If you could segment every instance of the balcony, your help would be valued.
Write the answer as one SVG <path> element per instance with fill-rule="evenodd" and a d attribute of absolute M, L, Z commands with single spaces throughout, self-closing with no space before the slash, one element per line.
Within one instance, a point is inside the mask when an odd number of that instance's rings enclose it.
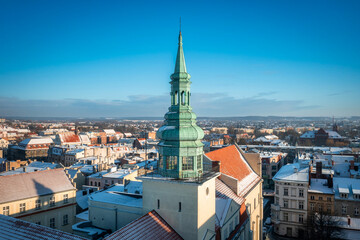
<path fill-rule="evenodd" d="M 280 205 L 276 204 L 271 204 L 271 210 L 274 211 L 280 211 Z"/>
<path fill-rule="evenodd" d="M 275 218 L 275 216 L 271 216 L 271 219 L 272 223 L 276 224 L 280 224 L 280 220 Z"/>

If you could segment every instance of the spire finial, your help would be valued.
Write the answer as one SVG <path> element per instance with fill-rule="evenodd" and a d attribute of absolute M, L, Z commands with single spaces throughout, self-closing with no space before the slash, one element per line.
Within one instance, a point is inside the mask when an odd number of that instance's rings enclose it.
<path fill-rule="evenodd" d="M 180 35 L 181 33 L 181 15 L 180 17 Z"/>

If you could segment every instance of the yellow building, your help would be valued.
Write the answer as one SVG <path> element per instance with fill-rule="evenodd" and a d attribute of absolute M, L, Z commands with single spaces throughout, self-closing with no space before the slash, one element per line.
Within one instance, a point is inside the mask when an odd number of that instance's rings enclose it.
<path fill-rule="evenodd" d="M 10 216 L 41 225 L 68 232 L 72 232 L 72 226 L 75 222 L 76 206 L 76 190 L 71 183 L 63 169 L 49 170 L 25 173 L 4 176 L 0 176 L 0 208 L 1 214 Z"/>
<path fill-rule="evenodd" d="M 221 175 L 220 178 L 236 195 L 245 199 L 246 210 L 250 217 L 250 228 L 252 232 L 254 240 L 262 239 L 262 224 L 263 214 L 262 191 L 262 187 L 260 158 L 260 154 L 245 153 L 236 145 L 231 145 L 231 146 L 213 151 L 206 154 L 207 159 L 211 161 L 213 166 L 218 164 Z M 231 231 L 228 231 L 228 236 L 223 236 L 226 238 L 231 235 Z"/>

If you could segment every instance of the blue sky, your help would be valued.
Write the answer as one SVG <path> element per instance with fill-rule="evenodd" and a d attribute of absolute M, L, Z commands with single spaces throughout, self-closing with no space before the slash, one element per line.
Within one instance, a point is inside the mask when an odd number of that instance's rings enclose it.
<path fill-rule="evenodd" d="M 307 116 L 351 116 L 360 115 L 360 1 L 175 1 L 0 1 L 0 116 L 61 117 L 103 117 L 162 116 L 169 106 L 170 76 L 174 68 L 179 27 L 179 17 L 182 16 L 182 31 L 187 70 L 192 76 L 192 105 L 198 116 L 246 116 L 250 115 Z"/>

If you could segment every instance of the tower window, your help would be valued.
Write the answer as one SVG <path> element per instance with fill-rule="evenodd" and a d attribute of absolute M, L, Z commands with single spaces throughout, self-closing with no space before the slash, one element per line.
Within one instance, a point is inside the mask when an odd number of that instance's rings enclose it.
<path fill-rule="evenodd" d="M 179 212 L 181 212 L 181 202 L 179 202 Z"/>
<path fill-rule="evenodd" d="M 182 91 L 181 96 L 181 104 L 184 105 L 185 105 L 185 93 L 186 92 Z"/>
<path fill-rule="evenodd" d="M 190 105 L 190 94 L 191 93 L 187 92 L 187 104 Z"/>
<path fill-rule="evenodd" d="M 160 200 L 158 198 L 157 203 L 157 208 L 160 209 Z"/>
<path fill-rule="evenodd" d="M 159 155 L 159 168 L 162 169 L 163 167 L 163 156 L 161 155 Z"/>
<path fill-rule="evenodd" d="M 203 156 L 199 155 L 197 157 L 197 170 L 201 170 L 202 166 L 201 157 Z"/>
<path fill-rule="evenodd" d="M 166 159 L 166 169 L 171 170 L 173 170 L 177 168 L 177 156 L 167 156 Z"/>
<path fill-rule="evenodd" d="M 175 95 L 174 99 L 175 101 L 175 105 L 178 105 L 178 93 L 179 92 L 175 91 Z"/>
<path fill-rule="evenodd" d="M 193 170 L 194 168 L 194 157 L 190 156 L 186 157 L 183 157 L 182 168 L 182 170 Z"/>

